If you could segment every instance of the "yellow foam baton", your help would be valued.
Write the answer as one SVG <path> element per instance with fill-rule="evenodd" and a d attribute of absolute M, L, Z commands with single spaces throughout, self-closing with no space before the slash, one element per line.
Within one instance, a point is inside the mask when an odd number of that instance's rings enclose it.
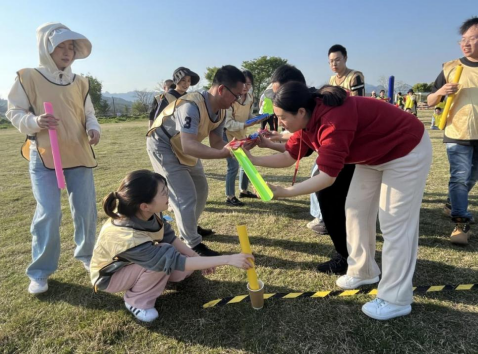
<path fill-rule="evenodd" d="M 271 190 L 257 170 L 250 160 L 244 152 L 241 147 L 240 147 L 232 151 L 235 157 L 243 169 L 256 190 L 263 201 L 269 201 L 273 198 L 273 194 Z"/>
<path fill-rule="evenodd" d="M 242 253 L 248 254 L 252 254 L 246 224 L 238 224 L 237 227 Z M 249 260 L 254 267 L 247 269 L 247 274 L 250 290 L 257 290 L 260 288 L 258 279 L 257 274 L 255 270 L 254 263 L 250 258 Z"/>
<path fill-rule="evenodd" d="M 447 96 L 445 107 L 439 124 L 439 128 L 440 130 L 444 130 L 446 125 L 447 119 L 447 117 L 449 113 L 450 108 L 456 94 L 451 94 Z M 463 69 L 463 67 L 460 63 L 456 68 L 455 75 L 453 79 L 452 83 L 458 83 L 460 79 Z"/>

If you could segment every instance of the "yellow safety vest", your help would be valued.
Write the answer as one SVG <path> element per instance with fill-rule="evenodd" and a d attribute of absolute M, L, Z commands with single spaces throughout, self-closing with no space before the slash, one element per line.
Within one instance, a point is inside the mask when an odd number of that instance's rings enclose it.
<path fill-rule="evenodd" d="M 246 99 L 243 104 L 236 101 L 231 107 L 232 113 L 232 118 L 236 121 L 244 123 L 249 119 L 253 102 L 253 96 L 248 92 Z M 232 131 L 226 130 L 226 135 L 229 142 L 234 138 L 238 139 L 242 139 L 246 137 L 246 129 L 242 129 L 238 131 Z"/>
<path fill-rule="evenodd" d="M 147 242 L 158 243 L 163 240 L 164 232 L 164 226 L 162 220 L 156 215 L 160 227 L 159 231 L 153 232 L 134 229 L 130 227 L 120 226 L 114 225 L 113 219 L 108 219 L 103 226 L 96 242 L 90 264 L 90 278 L 93 285 L 96 285 L 96 283 L 101 276 L 111 276 L 112 272 L 108 271 L 108 267 L 118 271 L 121 268 L 114 269 L 111 265 L 122 262 L 122 266 L 130 264 L 118 259 L 118 255 L 128 250 Z"/>
<path fill-rule="evenodd" d="M 38 71 L 34 69 L 21 69 L 17 74 L 31 106 L 30 110 L 37 116 L 45 113 L 43 103 L 48 102 L 52 103 L 55 117 L 60 119 L 57 128 L 57 134 L 63 169 L 79 167 L 96 167 L 97 163 L 86 132 L 86 119 L 84 105 L 89 89 L 89 83 L 86 78 L 75 75 L 73 82 L 67 85 L 59 85 L 49 81 Z M 53 159 L 48 130 L 43 129 L 32 137 L 36 142 L 36 148 L 46 168 L 54 169 Z M 31 140 L 27 138 L 21 149 L 23 157 L 30 161 L 30 150 Z"/>
<path fill-rule="evenodd" d="M 459 83 L 459 90 L 455 95 L 454 99 L 449 112 L 448 117 L 442 117 L 442 119 L 447 119 L 446 123 L 445 134 L 448 138 L 459 140 L 478 140 L 478 68 L 463 65 L 463 71 Z M 447 83 L 451 82 L 454 78 L 456 66 L 461 63 L 459 59 L 444 63 L 443 69 L 444 75 Z"/>
<path fill-rule="evenodd" d="M 205 98 L 200 92 L 192 92 L 181 97 L 167 106 L 155 120 L 147 134 L 149 136 L 159 127 L 160 127 L 169 119 L 173 119 L 174 113 L 179 106 L 188 103 L 196 104 L 199 110 L 200 118 L 197 136 L 197 141 L 202 142 L 205 138 L 209 136 L 210 132 L 219 126 L 225 118 L 225 111 L 221 110 L 219 114 L 219 118 L 215 123 L 211 118 L 207 109 Z M 173 151 L 182 165 L 193 166 L 197 165 L 198 158 L 185 154 L 181 145 L 180 132 L 177 132 L 175 135 L 170 137 L 170 143 Z M 166 133 L 166 129 L 162 130 Z"/>

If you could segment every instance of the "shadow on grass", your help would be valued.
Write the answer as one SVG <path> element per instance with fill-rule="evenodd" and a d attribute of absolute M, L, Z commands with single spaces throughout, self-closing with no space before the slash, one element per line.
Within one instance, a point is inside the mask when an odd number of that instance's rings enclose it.
<path fill-rule="evenodd" d="M 306 242 L 284 239 L 276 239 L 258 236 L 251 236 L 251 239 L 255 245 L 263 247 L 274 247 L 281 248 L 285 251 L 301 252 L 313 255 L 319 255 L 327 257 L 333 253 L 334 247 L 331 245 L 322 244 L 320 241 L 321 238 L 330 238 L 326 235 L 322 235 L 317 237 L 317 242 Z M 237 235 L 226 235 L 216 234 L 204 240 L 209 241 L 237 245 L 239 241 Z M 254 253 L 256 257 L 263 257 L 265 259 L 270 257 Z M 291 267 L 284 267 L 287 268 L 296 268 L 296 265 Z M 280 260 L 283 262 L 288 262 L 284 260 Z M 293 262 L 294 264 L 301 262 Z"/>
<path fill-rule="evenodd" d="M 357 297 L 329 298 L 277 299 L 266 300 L 264 308 L 259 311 L 253 310 L 248 302 L 204 309 L 203 305 L 209 301 L 230 296 L 246 294 L 245 283 L 209 280 L 195 273 L 192 277 L 168 290 L 157 300 L 156 305 L 161 318 L 145 327 L 149 332 L 157 333 L 176 340 L 185 349 L 191 346 L 200 345 L 206 350 L 213 349 L 219 352 L 231 350 L 244 350 L 254 352 L 290 352 L 293 348 L 305 352 L 329 348 L 331 352 L 363 352 L 369 352 L 372 348 L 379 349 L 362 338 L 372 338 L 380 344 L 380 349 L 388 348 L 392 351 L 397 348 L 396 338 L 397 332 L 406 334 L 407 343 L 417 343 L 417 349 L 429 346 L 434 343 L 433 335 L 422 337 L 439 323 L 446 328 L 453 328 L 455 335 L 448 334 L 443 345 L 455 348 L 467 338 L 466 343 L 471 344 L 476 323 L 473 319 L 474 314 L 421 301 L 413 305 L 412 315 L 388 321 L 386 326 L 363 315 L 360 311 L 361 304 L 371 300 L 373 296 L 362 295 Z M 122 297 L 105 293 L 93 294 L 90 287 L 50 281 L 51 291 L 38 299 L 47 302 L 66 302 L 73 305 L 110 311 L 114 317 L 119 308 L 134 322 L 133 316 L 124 309 Z M 426 296 L 443 301 L 449 300 L 457 303 L 476 304 L 476 296 L 466 292 L 443 293 L 431 293 Z M 134 326 L 118 327 L 114 333 L 118 341 L 133 339 L 126 331 L 134 330 Z M 305 289 L 295 289 L 266 285 L 266 293 L 278 293 L 301 292 Z M 315 291 L 337 289 L 316 289 L 312 287 L 306 290 Z M 344 341 L 333 340 L 338 335 L 343 336 Z M 425 296 L 418 295 L 416 301 Z"/>
<path fill-rule="evenodd" d="M 238 212 L 246 214 L 274 214 L 283 215 L 293 219 L 302 220 L 312 219 L 309 212 L 309 202 L 297 200 L 289 204 L 289 200 L 285 203 L 278 201 L 263 202 L 259 200 L 248 199 L 245 203 L 247 204 L 247 208 L 241 207 L 228 207 L 225 203 L 216 201 L 208 201 L 206 205 L 205 211 L 215 213 L 234 212 Z"/>
<path fill-rule="evenodd" d="M 290 175 L 285 175 L 283 176 L 279 175 L 275 175 L 261 174 L 261 175 L 266 182 L 278 182 L 285 183 L 290 185 L 292 183 L 293 173 Z M 224 174 L 217 173 L 205 172 L 205 175 L 207 179 L 211 179 L 225 182 L 226 174 L 226 169 L 225 167 Z M 298 176 L 296 180 L 296 184 L 297 183 L 304 181 L 308 179 L 308 177 L 302 177 Z"/>

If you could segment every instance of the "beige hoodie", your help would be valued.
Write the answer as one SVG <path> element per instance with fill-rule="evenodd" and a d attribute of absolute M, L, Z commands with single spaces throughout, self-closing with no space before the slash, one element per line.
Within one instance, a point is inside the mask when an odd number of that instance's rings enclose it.
<path fill-rule="evenodd" d="M 70 30 L 61 23 L 48 23 L 41 26 L 37 29 L 37 39 L 39 54 L 40 65 L 36 68 L 50 81 L 60 85 L 66 85 L 72 82 L 74 76 L 70 66 L 63 71 L 59 70 L 50 55 L 58 44 L 66 40 L 74 39 L 75 49 L 75 60 L 85 58 L 91 53 L 91 43 L 83 36 Z M 36 116 L 29 112 L 29 103 L 28 98 L 17 77 L 8 97 L 8 109 L 5 115 L 19 131 L 28 135 L 33 135 L 41 130 L 37 123 Z M 94 130 L 100 132 L 100 127 L 95 115 L 95 113 L 89 94 L 85 102 L 86 128 L 87 131 Z M 35 144 L 32 144 L 32 148 L 35 148 Z"/>

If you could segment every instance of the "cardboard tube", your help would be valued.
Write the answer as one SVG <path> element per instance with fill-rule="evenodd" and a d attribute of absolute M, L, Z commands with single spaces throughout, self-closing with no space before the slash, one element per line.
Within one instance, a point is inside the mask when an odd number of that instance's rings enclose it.
<path fill-rule="evenodd" d="M 439 127 L 440 130 L 444 130 L 446 126 L 448 114 L 456 94 L 451 94 L 447 96 L 445 107 L 440 120 Z M 460 79 L 463 69 L 463 67 L 460 63 L 456 68 L 455 75 L 453 79 L 452 83 L 458 83 Z"/>
<path fill-rule="evenodd" d="M 49 135 L 54 164 L 56 177 L 57 179 L 57 184 L 59 189 L 65 189 L 65 182 L 62 165 L 60 152 L 58 142 L 57 133 L 55 129 L 49 129 Z M 44 102 L 44 107 L 45 113 L 53 115 L 53 108 L 51 102 Z"/>
<path fill-rule="evenodd" d="M 247 254 L 252 254 L 246 224 L 238 224 L 237 227 L 238 234 L 241 247 L 241 252 Z M 249 285 L 252 290 L 259 290 L 259 285 L 258 278 L 255 269 L 253 260 L 249 260 L 253 266 L 247 270 L 247 274 Z"/>
<path fill-rule="evenodd" d="M 259 310 L 263 308 L 264 304 L 264 285 L 262 281 L 258 279 L 259 286 L 260 287 L 256 290 L 251 289 L 250 284 L 247 284 L 247 287 L 249 294 L 251 305 L 255 310 Z"/>
<path fill-rule="evenodd" d="M 263 201 L 269 201 L 272 199 L 273 195 L 272 191 L 263 179 L 242 149 L 240 147 L 232 151 L 235 157 L 243 169 L 256 190 Z"/>

